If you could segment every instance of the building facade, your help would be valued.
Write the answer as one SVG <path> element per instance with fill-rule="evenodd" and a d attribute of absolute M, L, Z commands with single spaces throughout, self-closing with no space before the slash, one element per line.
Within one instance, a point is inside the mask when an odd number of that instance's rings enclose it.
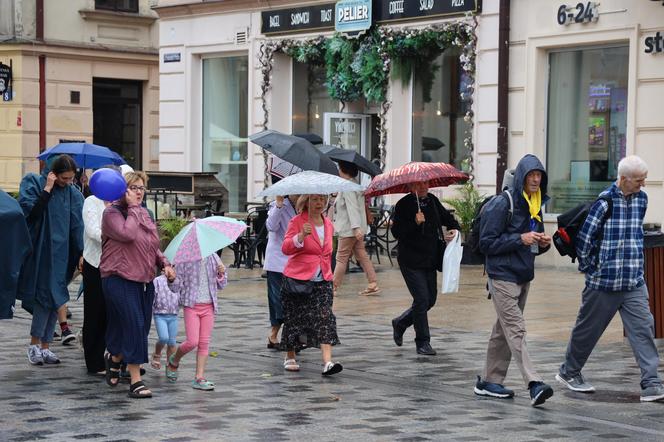
<path fill-rule="evenodd" d="M 152 11 L 149 0 L 70 0 L 63 2 L 36 0 L 10 0 L 0 4 L 0 62 L 7 67 L 11 66 L 11 81 L 6 85 L 0 105 L 0 187 L 9 191 L 17 189 L 23 174 L 39 171 L 39 163 L 35 158 L 42 150 L 63 141 L 85 141 L 108 146 L 119 153 L 135 168 L 158 170 L 158 106 L 159 92 L 157 15 Z"/>
<path fill-rule="evenodd" d="M 162 170 L 214 171 L 230 193 L 229 210 L 243 210 L 244 202 L 253 200 L 266 184 L 266 162 L 261 149 L 246 140 L 248 136 L 267 128 L 295 134 L 312 133 L 321 137 L 328 143 L 356 149 L 368 158 L 383 162 L 386 170 L 417 160 L 450 162 L 459 167 L 473 168 L 479 184 L 490 188 L 495 185 L 497 68 L 498 0 L 475 2 L 418 2 L 373 1 L 374 22 L 382 29 L 421 31 L 429 27 L 464 22 L 471 30 L 476 49 L 472 77 L 464 68 L 463 48 L 452 47 L 433 55 L 420 72 L 401 78 L 390 77 L 387 88 L 389 107 L 385 112 L 381 104 L 364 99 L 343 102 L 331 96 L 325 85 L 326 69 L 312 62 L 298 60 L 284 51 L 275 51 L 266 70 L 266 49 L 285 41 L 305 41 L 317 38 L 330 39 L 334 34 L 334 3 L 323 1 L 256 1 L 208 2 L 162 0 L 155 9 L 160 18 L 160 166 Z M 454 13 L 453 3 L 465 5 L 465 11 Z"/>
<path fill-rule="evenodd" d="M 661 224 L 664 214 L 664 207 L 658 203 L 664 199 L 664 155 L 664 115 L 661 110 L 664 98 L 664 6 L 662 1 L 640 0 L 604 0 L 600 2 L 568 3 L 549 0 L 538 1 L 536 9 L 528 0 L 511 0 L 511 12 L 509 82 L 509 165 L 513 167 L 524 153 L 535 153 L 545 162 L 548 171 L 550 202 L 546 207 L 547 231 L 554 231 L 556 215 L 581 202 L 590 200 L 615 180 L 617 163 L 624 155 L 635 154 L 640 156 L 650 165 L 646 189 L 650 203 L 645 222 Z M 553 252 L 548 258 L 559 265 L 568 261 Z"/>

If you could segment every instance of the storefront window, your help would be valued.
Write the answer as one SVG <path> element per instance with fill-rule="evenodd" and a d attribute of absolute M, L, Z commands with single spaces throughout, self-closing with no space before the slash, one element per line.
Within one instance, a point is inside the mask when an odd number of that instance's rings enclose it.
<path fill-rule="evenodd" d="M 338 112 L 340 108 L 340 103 L 329 96 L 325 82 L 325 67 L 300 63 L 293 60 L 292 115 L 292 129 L 294 134 L 311 133 L 323 137 L 324 129 L 324 113 L 329 112 Z"/>
<path fill-rule="evenodd" d="M 418 70 L 413 75 L 412 114 L 412 161 L 445 162 L 460 168 L 462 162 L 470 156 L 463 142 L 468 125 L 463 119 L 470 104 L 466 100 L 461 98 L 460 93 L 466 88 L 467 78 L 460 66 L 458 50 L 448 49 L 430 64 L 428 68 Z"/>
<path fill-rule="evenodd" d="M 242 211 L 247 200 L 247 150 L 248 86 L 248 56 L 243 56 L 203 59 L 203 170 L 216 172 L 219 180 L 229 190 L 229 211 Z"/>
<path fill-rule="evenodd" d="M 627 108 L 629 55 L 627 46 L 553 52 L 549 55 L 550 69 L 547 135 L 547 166 L 550 200 L 546 211 L 553 213 L 561 213 L 581 203 L 593 199 L 616 178 L 617 163 L 626 155 L 626 114 Z"/>

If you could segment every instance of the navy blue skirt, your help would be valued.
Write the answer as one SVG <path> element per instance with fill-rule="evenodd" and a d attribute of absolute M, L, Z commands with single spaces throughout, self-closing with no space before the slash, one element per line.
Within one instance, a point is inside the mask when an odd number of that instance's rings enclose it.
<path fill-rule="evenodd" d="M 143 364 L 148 362 L 148 335 L 151 327 L 152 309 L 154 297 L 154 287 L 151 282 L 147 284 L 127 280 L 117 276 L 102 278 L 102 287 L 106 303 L 107 313 L 106 343 L 107 349 L 112 355 L 123 355 L 123 361 L 129 364 Z"/>

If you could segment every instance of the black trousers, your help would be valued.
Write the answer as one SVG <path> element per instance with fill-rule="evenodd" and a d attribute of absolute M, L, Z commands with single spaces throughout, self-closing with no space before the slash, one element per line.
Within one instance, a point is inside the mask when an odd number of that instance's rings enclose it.
<path fill-rule="evenodd" d="M 398 327 L 404 331 L 413 324 L 416 336 L 415 341 L 418 346 L 422 344 L 430 342 L 430 336 L 427 312 L 435 305 L 437 298 L 437 272 L 435 269 L 429 270 L 408 268 L 401 266 L 401 273 L 413 299 L 412 306 L 396 318 Z"/>
<path fill-rule="evenodd" d="M 99 270 L 84 260 L 83 266 L 84 302 L 83 341 L 84 354 L 86 366 L 89 373 L 95 373 L 105 369 L 104 358 L 104 354 L 106 346 L 105 335 L 107 323 L 105 297 L 104 299 L 101 283 L 101 278 Z"/>

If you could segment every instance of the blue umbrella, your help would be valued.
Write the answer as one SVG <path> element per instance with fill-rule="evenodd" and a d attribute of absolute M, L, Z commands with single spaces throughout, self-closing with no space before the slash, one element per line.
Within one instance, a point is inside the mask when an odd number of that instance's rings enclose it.
<path fill-rule="evenodd" d="M 37 157 L 39 160 L 45 160 L 52 155 L 61 154 L 67 154 L 73 157 L 79 167 L 86 169 L 95 169 L 110 164 L 118 165 L 126 164 L 125 160 L 117 153 L 106 147 L 101 146 L 89 143 L 61 143 L 46 150 Z"/>

